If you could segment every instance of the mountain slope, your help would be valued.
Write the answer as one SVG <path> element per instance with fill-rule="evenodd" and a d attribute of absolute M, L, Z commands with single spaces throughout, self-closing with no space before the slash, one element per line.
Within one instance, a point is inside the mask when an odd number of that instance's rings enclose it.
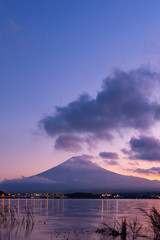
<path fill-rule="evenodd" d="M 131 176 L 126 176 L 115 173 L 102 168 L 95 164 L 90 161 L 86 160 L 82 157 L 73 157 L 67 161 L 51 169 L 31 177 L 18 180 L 11 180 L 5 181 L 0 184 L 1 189 L 19 192 L 25 191 L 26 192 L 55 192 L 60 193 L 79 192 L 77 191 L 86 192 L 98 192 L 96 193 L 105 192 L 131 192 L 158 191 L 160 188 L 160 181 L 152 181 L 142 178 L 135 177 Z"/>
<path fill-rule="evenodd" d="M 55 182 L 59 185 L 59 187 L 63 188 L 63 191 L 89 191 L 93 192 L 114 191 L 149 191 L 160 188 L 160 181 L 152 181 L 142 178 L 135 177 L 131 176 L 126 176 L 115 173 L 102 168 L 95 164 L 90 161 L 84 159 L 80 157 L 74 157 L 52 169 L 39 174 L 35 176 L 39 177 L 46 178 Z"/>

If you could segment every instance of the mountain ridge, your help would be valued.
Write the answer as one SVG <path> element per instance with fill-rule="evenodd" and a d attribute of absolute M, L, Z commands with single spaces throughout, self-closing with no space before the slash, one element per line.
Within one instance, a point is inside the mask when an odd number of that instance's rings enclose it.
<path fill-rule="evenodd" d="M 160 188 L 160 181 L 156 180 L 150 180 L 143 178 L 131 176 L 122 175 L 105 169 L 101 167 L 89 160 L 82 156 L 77 156 L 70 159 L 62 163 L 57 166 L 27 178 L 20 179 L 16 180 L 6 180 L 0 183 L 0 189 L 7 191 L 22 192 L 22 188 L 26 192 L 53 192 L 60 193 L 83 192 L 101 193 L 104 192 L 133 192 L 158 191 Z"/>

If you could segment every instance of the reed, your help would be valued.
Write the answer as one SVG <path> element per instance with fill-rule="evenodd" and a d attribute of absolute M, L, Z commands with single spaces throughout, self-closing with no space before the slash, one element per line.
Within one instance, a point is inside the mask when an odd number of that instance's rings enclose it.
<path fill-rule="evenodd" d="M 134 240 L 138 239 L 143 238 L 147 239 L 148 237 L 142 233 L 144 232 L 142 228 L 143 226 L 138 223 L 137 218 L 136 218 L 131 221 L 127 221 L 125 218 L 120 221 L 117 221 L 115 222 L 113 227 L 112 227 L 105 223 L 103 223 L 103 227 L 96 230 L 97 233 L 102 233 L 100 234 L 106 235 L 107 239 L 106 237 L 107 240 L 109 235 L 111 237 L 114 239 L 119 238 L 117 239 L 125 240 L 129 239 L 130 240 Z"/>
<path fill-rule="evenodd" d="M 144 230 L 143 229 L 143 225 L 139 224 L 138 220 L 137 219 L 136 217 L 135 219 L 132 219 L 134 220 L 128 222 L 127 227 L 128 227 L 129 235 L 131 240 L 135 240 L 141 238 L 147 238 L 147 236 L 143 234 Z"/>
<path fill-rule="evenodd" d="M 20 239 L 22 232 L 25 236 L 26 238 L 31 233 L 34 227 L 34 217 L 33 210 L 29 208 L 27 208 L 26 207 L 25 212 L 20 218 L 18 211 L 16 207 L 12 208 L 10 208 L 7 206 L 6 205 L 2 207 L 0 204 L 0 240 L 8 240 L 15 239 L 13 240 Z"/>
<path fill-rule="evenodd" d="M 127 234 L 128 236 L 127 229 L 127 223 L 126 219 L 122 219 L 121 221 L 116 221 L 113 227 L 112 227 L 105 223 L 103 223 L 103 227 L 96 230 L 97 233 L 100 233 L 104 235 L 111 236 L 114 238 L 120 237 L 119 238 L 122 240 L 126 240 Z"/>
<path fill-rule="evenodd" d="M 145 211 L 144 209 L 140 209 L 140 211 L 146 215 L 148 219 L 149 226 L 153 232 L 154 236 L 154 238 L 152 239 L 156 240 L 160 240 L 160 212 L 153 206 L 150 210 L 149 212 Z"/>

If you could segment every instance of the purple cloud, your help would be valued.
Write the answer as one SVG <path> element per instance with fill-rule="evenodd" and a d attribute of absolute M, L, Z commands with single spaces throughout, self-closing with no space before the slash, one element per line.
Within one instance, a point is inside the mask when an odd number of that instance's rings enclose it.
<path fill-rule="evenodd" d="M 108 165 L 119 165 L 119 163 L 115 160 L 111 159 L 113 160 L 104 160 L 104 163 Z"/>
<path fill-rule="evenodd" d="M 66 151 L 77 152 L 82 150 L 81 146 L 80 145 L 81 141 L 82 143 L 82 139 L 76 136 L 72 135 L 60 135 L 56 140 L 55 144 L 55 148 L 58 150 L 61 150 L 62 149 Z"/>
<path fill-rule="evenodd" d="M 22 177 L 18 179 L 19 178 L 15 179 L 6 179 L 1 182 L 2 183 L 4 184 L 12 182 L 13 183 L 56 183 L 58 182 L 45 178 L 36 176 L 30 177 L 23 177 L 22 175 Z"/>
<path fill-rule="evenodd" d="M 160 173 L 160 167 L 153 167 L 148 169 L 144 169 L 138 168 L 133 171 L 135 172 L 145 174 L 154 174 L 159 175 Z"/>
<path fill-rule="evenodd" d="M 136 166 L 140 164 L 137 162 L 128 162 L 129 165 Z"/>
<path fill-rule="evenodd" d="M 63 107 L 56 107 L 54 114 L 44 117 L 39 123 L 39 127 L 43 129 L 50 137 L 59 137 L 60 135 L 73 134 L 84 134 L 86 139 L 87 135 L 97 140 L 105 139 L 109 141 L 113 138 L 114 132 L 124 128 L 131 128 L 139 130 L 145 130 L 152 126 L 154 122 L 160 119 L 160 106 L 157 102 L 152 100 L 153 97 L 151 93 L 151 89 L 153 90 L 155 82 L 159 81 L 159 75 L 156 73 L 144 68 L 142 68 L 127 72 L 119 70 L 115 71 L 113 75 L 108 77 L 104 80 L 102 88 L 94 99 L 87 94 L 83 94 L 76 100 Z"/>
<path fill-rule="evenodd" d="M 126 154 L 128 154 L 129 158 L 132 159 L 154 161 L 160 161 L 160 141 L 157 139 L 153 137 L 143 136 L 143 135 L 138 138 L 132 137 L 129 143 L 130 145 L 130 150 L 124 149 L 122 149 L 122 152 Z"/>
<path fill-rule="evenodd" d="M 101 158 L 106 159 L 118 159 L 119 157 L 117 153 L 115 152 L 100 152 L 99 155 Z"/>
<path fill-rule="evenodd" d="M 127 154 L 127 155 L 131 154 L 131 151 L 125 148 L 121 149 L 122 153 Z"/>

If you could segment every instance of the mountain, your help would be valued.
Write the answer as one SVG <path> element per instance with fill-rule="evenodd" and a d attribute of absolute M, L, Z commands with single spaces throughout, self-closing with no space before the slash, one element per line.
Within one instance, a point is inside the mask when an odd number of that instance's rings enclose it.
<path fill-rule="evenodd" d="M 101 193 L 104 192 L 133 192 L 158 191 L 160 188 L 160 181 L 153 180 L 153 181 L 143 178 L 122 175 L 112 172 L 100 167 L 96 164 L 80 156 L 81 157 L 74 157 L 57 166 L 39 174 L 26 178 L 10 180 L 6 180 L 0 183 L 0 188 L 8 192 L 53 192 L 60 193 L 83 192 Z"/>

